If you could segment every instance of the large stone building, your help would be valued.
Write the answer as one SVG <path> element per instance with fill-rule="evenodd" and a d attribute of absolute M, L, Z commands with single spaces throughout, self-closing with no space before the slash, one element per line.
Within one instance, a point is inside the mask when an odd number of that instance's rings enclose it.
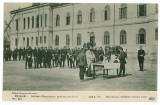
<path fill-rule="evenodd" d="M 103 47 L 107 45 L 120 45 L 125 48 L 126 48 L 128 52 L 136 52 L 140 45 L 144 46 L 147 53 L 152 53 L 157 52 L 158 38 L 158 4 L 121 4 L 105 3 L 97 4 L 93 3 L 93 4 L 84 3 L 74 4 L 69 3 L 63 4 L 44 3 L 42 4 L 33 4 L 32 6 L 11 11 L 11 15 L 17 14 L 12 22 L 11 27 L 12 28 L 11 33 L 11 45 L 12 49 L 15 48 L 30 46 L 33 48 L 36 47 L 48 47 L 50 46 L 55 47 L 59 47 L 70 46 L 71 48 L 78 47 L 82 47 L 84 42 L 94 41 L 97 47 L 101 46 Z"/>

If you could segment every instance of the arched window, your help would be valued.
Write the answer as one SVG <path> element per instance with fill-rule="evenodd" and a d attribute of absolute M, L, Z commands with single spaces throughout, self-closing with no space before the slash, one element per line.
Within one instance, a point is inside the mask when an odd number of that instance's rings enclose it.
<path fill-rule="evenodd" d="M 120 33 L 120 44 L 126 44 L 126 31 L 124 30 L 123 29 Z"/>
<path fill-rule="evenodd" d="M 109 45 L 110 43 L 110 36 L 108 31 L 107 30 L 104 34 L 104 45 Z"/>
<path fill-rule="evenodd" d="M 58 46 L 59 46 L 59 37 L 60 36 L 56 35 L 55 40 L 55 45 Z"/>
<path fill-rule="evenodd" d="M 90 22 L 94 22 L 95 20 L 95 9 L 93 7 L 90 11 Z"/>
<path fill-rule="evenodd" d="M 146 44 L 146 33 L 145 29 L 141 28 L 139 31 L 138 36 L 138 44 Z"/>
<path fill-rule="evenodd" d="M 66 20 L 66 25 L 70 25 L 70 13 L 67 13 Z"/>
<path fill-rule="evenodd" d="M 77 36 L 77 45 L 81 45 L 81 35 L 80 32 Z"/>
<path fill-rule="evenodd" d="M 80 11 L 78 11 L 77 20 L 77 24 L 81 24 L 82 22 L 82 12 Z"/>
<path fill-rule="evenodd" d="M 66 45 L 70 45 L 70 39 L 69 35 L 66 35 Z"/>
<path fill-rule="evenodd" d="M 58 14 L 56 17 L 56 26 L 60 26 L 60 16 Z"/>
<path fill-rule="evenodd" d="M 108 6 L 105 7 L 104 16 L 104 20 L 109 20 L 110 18 L 110 7 Z"/>
<path fill-rule="evenodd" d="M 126 3 L 122 3 L 121 6 L 121 8 L 119 8 L 119 17 L 120 19 L 125 18 L 127 18 L 127 4 Z"/>
<path fill-rule="evenodd" d="M 44 44 L 46 44 L 46 36 L 44 36 Z"/>
<path fill-rule="evenodd" d="M 155 40 L 158 40 L 158 28 L 156 28 L 155 31 Z"/>

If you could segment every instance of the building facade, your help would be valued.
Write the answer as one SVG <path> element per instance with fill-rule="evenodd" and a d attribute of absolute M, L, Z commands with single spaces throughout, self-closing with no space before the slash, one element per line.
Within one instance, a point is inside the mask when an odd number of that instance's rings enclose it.
<path fill-rule="evenodd" d="M 121 4 L 105 3 L 97 4 L 95 3 L 91 4 L 85 3 L 73 4 L 69 3 L 65 4 L 56 4 L 45 3 L 41 4 L 35 5 L 32 6 L 11 11 L 11 15 L 16 15 L 13 20 L 11 26 L 12 27 L 11 34 L 11 45 L 12 49 L 17 48 L 29 46 L 33 47 L 47 47 L 51 46 L 53 48 L 57 47 L 61 48 L 65 46 L 69 46 L 70 48 L 81 47 L 83 46 L 83 43 L 90 42 L 95 42 L 97 47 L 103 47 L 107 45 L 113 46 L 118 45 L 122 46 L 129 52 L 137 52 L 139 46 L 143 46 L 147 53 L 156 53 L 158 46 L 158 4 L 127 4 L 123 3 Z"/>

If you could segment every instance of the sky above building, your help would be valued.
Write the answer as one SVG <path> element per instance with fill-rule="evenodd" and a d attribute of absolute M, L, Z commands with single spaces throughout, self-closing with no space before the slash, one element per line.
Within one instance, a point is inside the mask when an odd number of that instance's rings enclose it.
<path fill-rule="evenodd" d="M 4 22 L 5 20 L 8 24 L 9 22 L 10 21 L 12 17 L 10 15 L 10 11 L 15 10 L 21 8 L 27 7 L 32 5 L 32 3 L 4 3 Z"/>

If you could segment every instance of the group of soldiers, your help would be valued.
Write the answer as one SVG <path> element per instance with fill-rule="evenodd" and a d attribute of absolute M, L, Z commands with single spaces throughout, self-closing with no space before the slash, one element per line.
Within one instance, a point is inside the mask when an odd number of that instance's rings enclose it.
<path fill-rule="evenodd" d="M 77 68 L 78 66 L 78 58 L 77 58 L 79 54 L 82 50 L 81 48 L 77 48 L 71 49 L 65 46 L 65 47 L 60 49 L 58 48 L 53 49 L 50 47 L 35 47 L 33 50 L 31 47 L 15 49 L 13 51 L 8 48 L 9 49 L 5 49 L 4 54 L 4 60 L 6 61 L 15 60 L 13 61 L 20 60 L 25 60 L 25 68 L 36 68 L 34 69 L 41 68 L 47 68 L 58 67 L 63 68 L 67 65 L 70 68 Z M 111 54 L 115 54 L 119 53 L 117 49 L 119 48 L 119 46 L 113 47 L 106 46 L 104 50 L 102 47 L 96 48 L 96 46 L 93 50 L 94 53 L 96 58 L 96 61 L 103 61 L 104 58 L 102 57 L 106 56 L 108 58 L 108 62 L 111 58 Z M 68 64 L 65 64 L 66 63 Z"/>

